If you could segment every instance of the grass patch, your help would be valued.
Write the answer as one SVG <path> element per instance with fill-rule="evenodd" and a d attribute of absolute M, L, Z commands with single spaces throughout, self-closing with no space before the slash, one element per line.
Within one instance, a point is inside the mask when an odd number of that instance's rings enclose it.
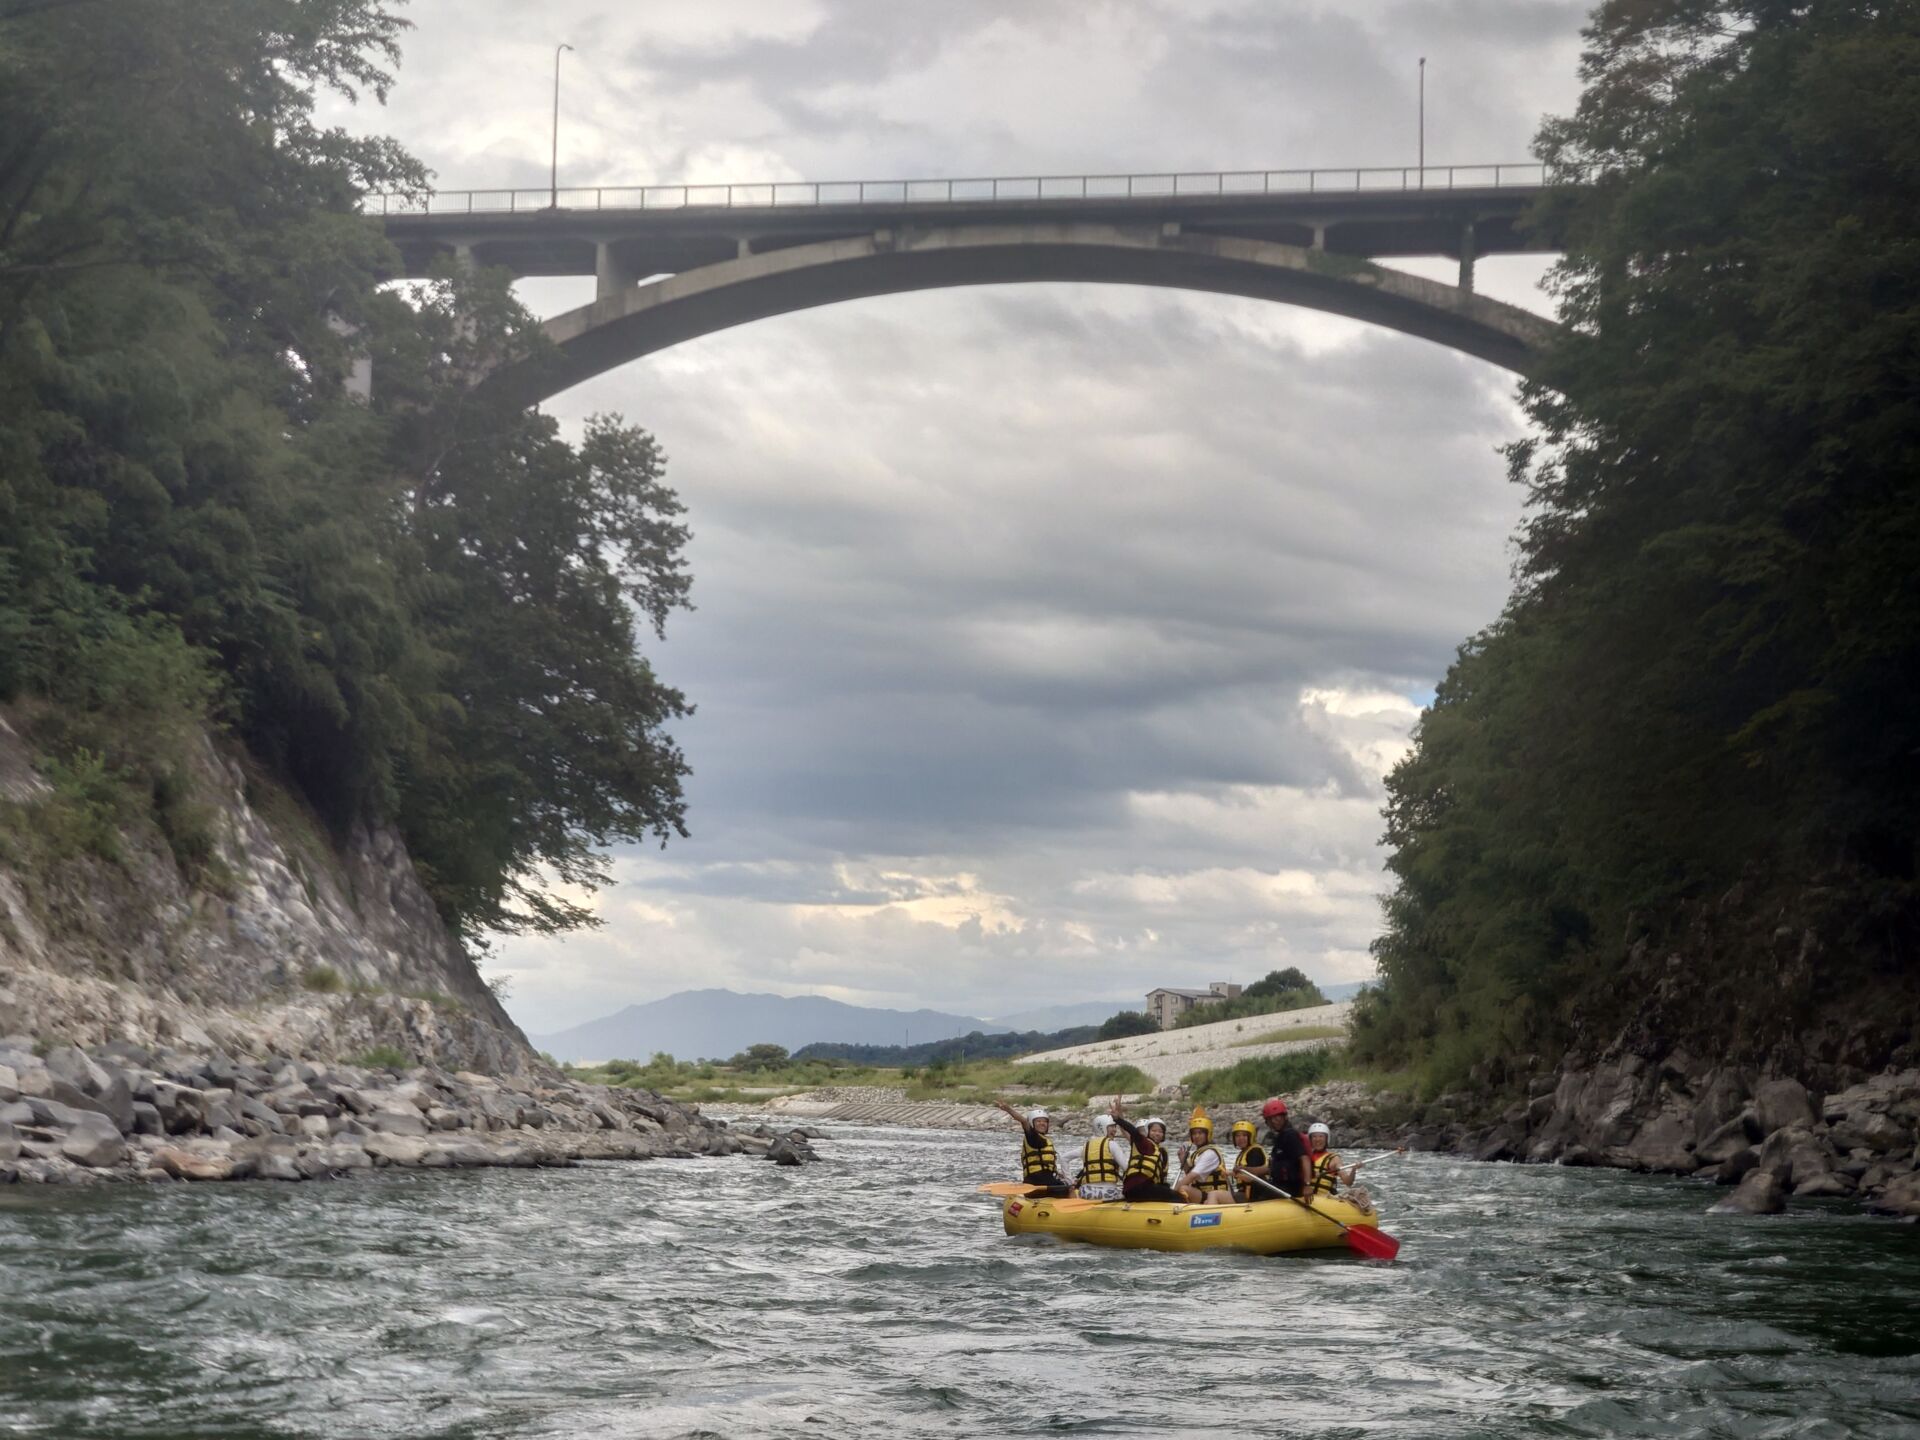
<path fill-rule="evenodd" d="M 1002 1060 L 978 1062 L 962 1066 L 935 1065 L 908 1078 L 907 1093 L 909 1100 L 990 1103 L 1017 1086 L 1023 1092 L 1022 1100 L 1073 1108 L 1083 1105 L 1092 1097 L 1154 1090 L 1153 1079 L 1132 1065 L 1089 1066 L 1057 1061 L 1022 1064 Z"/>
<path fill-rule="evenodd" d="M 1275 1029 L 1244 1039 L 1232 1041 L 1232 1047 L 1237 1048 L 1270 1043 L 1343 1038 L 1346 1033 L 1345 1027 L 1336 1025 L 1317 1025 Z"/>
<path fill-rule="evenodd" d="M 366 1069 L 405 1069 L 413 1066 L 412 1058 L 405 1052 L 394 1046 L 377 1046 L 351 1059 L 349 1063 Z"/>
<path fill-rule="evenodd" d="M 345 983 L 339 973 L 330 966 L 320 965 L 307 970 L 302 977 L 302 985 L 306 990 L 322 994 L 340 993 L 346 988 Z"/>
<path fill-rule="evenodd" d="M 1257 1100 L 1294 1090 L 1330 1078 L 1339 1060 L 1339 1051 L 1324 1048 L 1271 1056 L 1251 1057 L 1229 1066 L 1202 1070 L 1186 1076 L 1182 1082 L 1196 1102 L 1224 1103 Z"/>

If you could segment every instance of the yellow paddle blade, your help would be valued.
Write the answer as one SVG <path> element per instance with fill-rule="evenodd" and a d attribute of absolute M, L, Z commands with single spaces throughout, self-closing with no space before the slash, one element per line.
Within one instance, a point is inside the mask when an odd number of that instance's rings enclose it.
<path fill-rule="evenodd" d="M 977 1186 L 977 1193 L 988 1194 L 1003 1197 L 1023 1197 L 1043 1192 L 1039 1187 L 1020 1182 L 991 1182 Z"/>

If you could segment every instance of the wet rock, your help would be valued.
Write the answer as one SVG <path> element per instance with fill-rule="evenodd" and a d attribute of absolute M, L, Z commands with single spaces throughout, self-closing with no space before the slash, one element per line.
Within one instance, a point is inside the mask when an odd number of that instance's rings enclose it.
<path fill-rule="evenodd" d="M 1754 1170 L 1746 1176 L 1732 1193 L 1708 1209 L 1710 1214 L 1777 1214 L 1785 1209 L 1786 1189 L 1778 1173 L 1767 1170 Z"/>
<path fill-rule="evenodd" d="M 1811 1128 L 1816 1118 L 1811 1100 L 1804 1085 L 1790 1078 L 1766 1080 L 1755 1087 L 1753 1105 L 1763 1133 L 1770 1136 L 1777 1131 L 1795 1127 Z"/>
<path fill-rule="evenodd" d="M 1785 1185 L 1796 1185 L 1833 1171 L 1833 1157 L 1808 1126 L 1794 1125 L 1771 1133 L 1760 1149 L 1758 1168 L 1778 1174 Z"/>
<path fill-rule="evenodd" d="M 1836 1171 L 1812 1176 L 1795 1184 L 1792 1193 L 1795 1198 L 1843 1198 L 1854 1194 L 1855 1185 Z"/>
<path fill-rule="evenodd" d="M 1619 1148 L 1617 1158 L 1635 1169 L 1686 1173 L 1698 1163 L 1692 1142 L 1690 1121 L 1673 1112 L 1656 1117 L 1636 1131 L 1631 1140 Z"/>
<path fill-rule="evenodd" d="M 1723 1185 L 1736 1185 L 1758 1166 L 1760 1157 L 1760 1147 L 1750 1145 L 1725 1159 L 1717 1168 L 1714 1176 L 1716 1183 Z"/>
<path fill-rule="evenodd" d="M 1759 1125 L 1757 1114 L 1752 1109 L 1748 1109 L 1717 1127 L 1700 1140 L 1694 1151 L 1695 1159 L 1704 1164 L 1721 1164 L 1748 1149 L 1764 1137 Z"/>
<path fill-rule="evenodd" d="M 1920 1216 L 1920 1172 L 1914 1172 L 1892 1179 L 1880 1193 L 1868 1200 L 1868 1208 L 1874 1212 L 1912 1218 Z"/>
<path fill-rule="evenodd" d="M 796 1131 L 774 1140 L 765 1152 L 765 1158 L 783 1166 L 797 1166 L 816 1161 L 819 1157 L 806 1140 L 805 1136 Z"/>

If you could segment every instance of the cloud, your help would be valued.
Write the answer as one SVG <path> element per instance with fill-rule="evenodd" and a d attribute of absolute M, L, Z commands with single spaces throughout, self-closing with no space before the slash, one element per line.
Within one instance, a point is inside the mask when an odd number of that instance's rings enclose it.
<path fill-rule="evenodd" d="M 620 411 L 659 435 L 692 523 L 696 604 L 649 655 L 700 707 L 678 732 L 692 765 L 689 842 L 622 853 L 597 933 L 501 946 L 519 1017 L 543 1031 L 689 986 L 720 985 L 987 1013 L 1298 966 L 1327 981 L 1363 976 L 1378 923 L 1382 781 L 1458 643 L 1498 613 L 1518 506 L 1496 447 L 1522 432 L 1508 377 L 1443 349 L 1340 319 L 1220 296 L 1049 284 L 904 295 L 789 315 L 689 343 L 578 387 L 550 407 L 570 427 L 597 411 Z M 553 45 L 563 38 L 562 183 L 1060 173 L 1412 162 L 1417 57 L 1426 54 L 1429 159 L 1521 159 L 1541 113 L 1572 103 L 1579 10 L 1543 0 L 1273 4 L 1266 0 L 1004 0 L 960 6 L 881 0 L 765 0 L 637 10 L 581 0 L 534 8 L 498 0 L 416 0 L 407 62 L 390 112 L 354 112 L 348 123 L 397 132 L 453 185 L 545 183 Z M 1537 258 L 1482 262 L 1481 289 L 1540 307 Z M 522 294 L 548 312 L 587 298 L 576 282 L 530 282 Z M 1406 267 L 1451 280 L 1450 260 Z"/>

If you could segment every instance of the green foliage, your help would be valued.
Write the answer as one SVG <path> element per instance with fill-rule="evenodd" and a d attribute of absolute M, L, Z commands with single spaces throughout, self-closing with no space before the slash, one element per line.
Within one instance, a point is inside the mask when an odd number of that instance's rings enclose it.
<path fill-rule="evenodd" d="M 1110 1017 L 1099 1026 L 1096 1036 L 1098 1040 L 1111 1040 L 1156 1033 L 1159 1028 L 1156 1022 L 1143 1011 L 1123 1010 Z"/>
<path fill-rule="evenodd" d="M 1231 1066 L 1201 1070 L 1185 1077 L 1182 1082 L 1197 1103 L 1225 1103 L 1261 1100 L 1312 1085 L 1327 1077 L 1336 1067 L 1340 1052 L 1330 1047 L 1244 1059 Z"/>
<path fill-rule="evenodd" d="M 783 1068 L 788 1064 L 789 1056 L 785 1048 L 776 1044 L 766 1043 L 755 1043 L 743 1052 L 734 1056 L 728 1063 L 732 1069 L 745 1072 L 762 1072 Z"/>
<path fill-rule="evenodd" d="M 1593 15 L 1578 111 L 1543 128 L 1539 149 L 1551 168 L 1588 177 L 1546 207 L 1570 247 L 1554 278 L 1567 328 L 1521 393 L 1536 433 L 1509 450 L 1513 477 L 1528 491 L 1516 590 L 1499 622 L 1464 646 L 1388 786 L 1387 835 L 1395 884 L 1376 951 L 1384 982 L 1355 1008 L 1355 1051 L 1380 1063 L 1425 1065 L 1438 1083 L 1458 1082 L 1489 1055 L 1551 1052 L 1653 998 L 1619 979 L 1637 941 L 1665 942 L 1724 894 L 1763 936 L 1816 893 L 1850 925 L 1817 983 L 1839 995 L 1861 967 L 1911 965 L 1920 826 L 1920 390 L 1913 377 L 1920 336 L 1920 149 L 1909 141 L 1920 106 L 1920 11 L 1912 5 L 1607 1 Z M 1697 963 L 1732 974 L 1739 959 L 1703 953 Z"/>
<path fill-rule="evenodd" d="M 130 818 L 127 789 L 101 754 L 81 748 L 64 759 L 49 759 L 41 765 L 43 777 L 51 787 L 52 795 L 37 808 L 33 819 L 55 858 L 70 858 L 84 854 L 114 862 L 122 858 L 120 831 Z"/>
<path fill-rule="evenodd" d="M 184 874 L 217 888 L 216 839 L 162 743 L 208 722 L 226 727 L 267 770 L 294 783 L 337 838 L 360 824 L 397 821 L 443 913 L 464 937 L 590 924 L 588 909 L 541 887 L 602 884 L 601 852 L 612 843 L 681 833 L 683 761 L 664 731 L 687 708 L 636 653 L 638 615 L 657 632 L 687 594 L 680 512 L 652 438 L 609 417 L 593 420 L 578 447 L 561 440 L 553 421 L 472 389 L 471 378 L 505 357 L 536 356 L 542 342 L 501 276 L 462 274 L 404 294 L 382 286 L 394 259 L 378 228 L 354 212 L 360 189 L 419 189 L 425 171 L 389 141 L 359 139 L 314 123 L 321 92 L 384 95 L 404 24 L 382 0 L 41 0 L 0 9 L 0 702 L 42 700 L 73 732 L 39 739 L 70 768 L 89 750 L 132 791 L 152 784 L 151 812 Z M 109 853 L 99 786 L 52 818 L 59 843 Z M 375 402 L 357 403 L 340 384 L 359 352 L 376 365 Z"/>
<path fill-rule="evenodd" d="M 351 1058 L 349 1064 L 368 1069 L 404 1070 L 414 1063 L 407 1053 L 394 1046 L 376 1046 L 361 1054 Z"/>
<path fill-rule="evenodd" d="M 1231 1043 L 1234 1048 L 1256 1045 L 1343 1037 L 1346 1033 L 1346 1027 L 1339 1025 L 1316 1025 L 1284 1027 L 1253 1034 L 1244 1039 L 1236 1039 Z"/>
<path fill-rule="evenodd" d="M 1055 1032 L 1009 1032 L 990 1034 L 975 1031 L 961 1037 L 906 1046 L 856 1044 L 844 1042 L 813 1042 L 795 1053 L 795 1060 L 834 1059 L 881 1067 L 911 1067 L 976 1060 L 1002 1059 L 1087 1043 L 1097 1037 L 1094 1027 L 1073 1027 Z"/>
<path fill-rule="evenodd" d="M 330 966 L 320 965 L 307 969 L 302 978 L 303 988 L 312 992 L 325 994 L 338 993 L 345 989 L 345 983 L 339 973 Z"/>

